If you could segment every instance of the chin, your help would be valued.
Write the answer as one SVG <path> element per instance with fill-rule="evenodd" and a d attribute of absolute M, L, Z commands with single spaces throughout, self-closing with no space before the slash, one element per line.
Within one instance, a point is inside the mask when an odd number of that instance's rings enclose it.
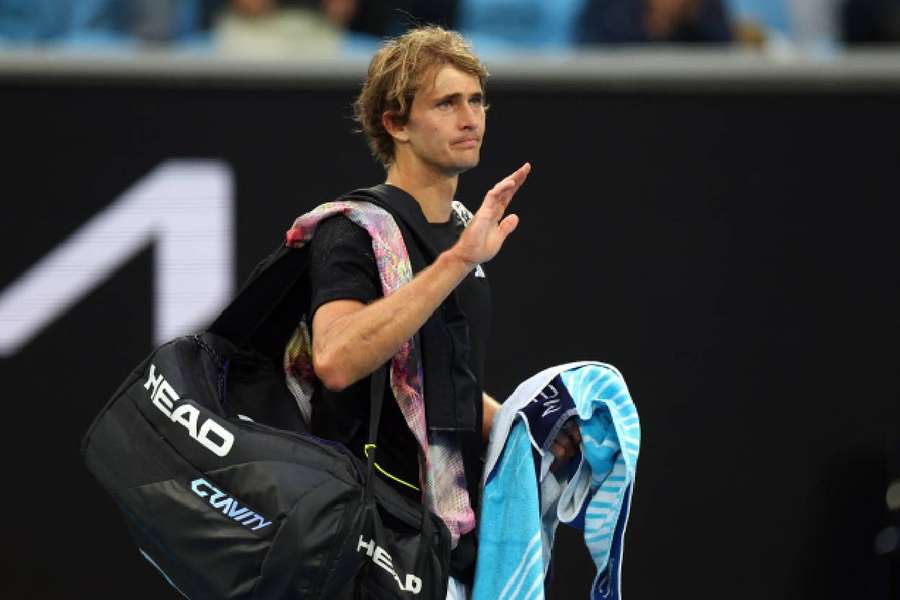
<path fill-rule="evenodd" d="M 473 164 L 457 164 L 450 166 L 446 166 L 443 170 L 446 175 L 451 176 L 456 176 L 461 174 L 478 165 L 475 163 Z"/>
<path fill-rule="evenodd" d="M 449 165 L 447 170 L 456 174 L 460 174 L 473 168 L 479 164 L 479 156 L 476 155 L 475 157 L 467 160 L 458 160 Z"/>

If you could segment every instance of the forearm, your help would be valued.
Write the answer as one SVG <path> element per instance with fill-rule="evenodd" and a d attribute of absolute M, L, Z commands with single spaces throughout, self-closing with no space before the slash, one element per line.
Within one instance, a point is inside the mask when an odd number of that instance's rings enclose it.
<path fill-rule="evenodd" d="M 313 335 L 313 364 L 318 377 L 331 389 L 340 390 L 365 377 L 396 354 L 404 342 L 413 337 L 438 307 L 473 268 L 472 264 L 461 258 L 452 249 L 441 254 L 434 263 L 419 273 L 407 284 L 394 293 L 330 322 L 327 328 Z"/>
<path fill-rule="evenodd" d="M 389 296 L 365 306 L 351 301 L 339 305 L 337 301 L 321 306 L 313 319 L 312 361 L 316 374 L 326 387 L 333 390 L 343 389 L 368 375 L 394 355 L 406 340 L 412 338 L 442 302 L 475 266 L 490 261 L 499 251 L 505 239 L 518 225 L 518 216 L 504 214 L 505 209 L 530 172 L 530 164 L 526 164 L 497 184 L 487 193 L 481 206 L 451 249 L 441 254 L 433 264 L 420 272 L 412 281 Z"/>

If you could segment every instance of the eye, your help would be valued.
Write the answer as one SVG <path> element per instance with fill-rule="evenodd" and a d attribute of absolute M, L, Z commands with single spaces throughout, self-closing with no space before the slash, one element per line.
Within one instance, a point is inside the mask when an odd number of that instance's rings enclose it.
<path fill-rule="evenodd" d="M 476 106 L 482 106 L 484 102 L 483 97 L 479 96 L 475 96 L 477 97 L 472 97 L 469 101 L 471 105 Z"/>
<path fill-rule="evenodd" d="M 452 107 L 453 103 L 451 99 L 447 99 L 440 101 L 437 105 L 438 108 L 442 109 L 446 109 Z"/>

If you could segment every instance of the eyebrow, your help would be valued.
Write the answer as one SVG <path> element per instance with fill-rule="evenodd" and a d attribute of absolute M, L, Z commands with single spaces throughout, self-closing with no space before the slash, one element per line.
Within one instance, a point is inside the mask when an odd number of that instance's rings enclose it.
<path fill-rule="evenodd" d="M 437 104 L 441 103 L 445 101 L 449 101 L 454 102 L 463 96 L 462 93 L 456 92 L 439 97 L 434 100 L 434 103 Z M 484 96 L 483 92 L 475 92 L 471 94 L 470 93 L 469 98 L 477 98 L 482 99 Z"/>

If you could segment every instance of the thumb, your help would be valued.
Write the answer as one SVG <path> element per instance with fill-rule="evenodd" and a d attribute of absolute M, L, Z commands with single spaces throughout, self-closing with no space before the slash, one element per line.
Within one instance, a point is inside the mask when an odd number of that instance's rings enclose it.
<path fill-rule="evenodd" d="M 509 214 L 499 223 L 498 227 L 503 239 L 504 239 L 516 229 L 519 223 L 519 217 L 514 214 Z"/>

